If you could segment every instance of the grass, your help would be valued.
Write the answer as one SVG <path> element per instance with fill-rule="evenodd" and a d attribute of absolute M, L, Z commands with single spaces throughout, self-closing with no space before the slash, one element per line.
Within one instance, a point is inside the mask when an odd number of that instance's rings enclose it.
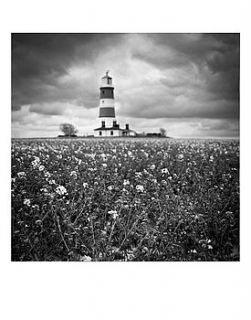
<path fill-rule="evenodd" d="M 239 140 L 232 140 L 115 139 L 107 140 L 97 139 L 25 140 L 20 139 L 12 141 L 12 261 L 230 261 L 239 260 Z"/>

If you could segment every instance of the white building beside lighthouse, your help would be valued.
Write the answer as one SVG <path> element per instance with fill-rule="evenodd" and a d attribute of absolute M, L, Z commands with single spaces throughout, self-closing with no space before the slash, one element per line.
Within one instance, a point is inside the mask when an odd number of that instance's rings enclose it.
<path fill-rule="evenodd" d="M 120 128 L 120 125 L 117 123 L 115 115 L 114 89 L 112 82 L 112 78 L 108 74 L 109 71 L 107 71 L 105 76 L 101 80 L 100 95 L 99 114 L 100 126 L 94 130 L 94 137 L 110 137 L 129 136 L 133 136 L 137 134 L 134 131 L 129 129 L 129 124 L 126 124 L 125 129 Z"/>

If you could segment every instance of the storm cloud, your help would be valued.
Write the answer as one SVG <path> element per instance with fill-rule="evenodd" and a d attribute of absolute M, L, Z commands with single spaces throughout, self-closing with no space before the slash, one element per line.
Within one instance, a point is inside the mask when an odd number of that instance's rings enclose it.
<path fill-rule="evenodd" d="M 239 34 L 12 34 L 12 128 L 13 136 L 37 136 L 37 125 L 43 124 L 39 134 L 45 136 L 58 133 L 59 124 L 64 121 L 73 122 L 78 125 L 81 133 L 91 133 L 98 123 L 97 119 L 99 99 L 99 81 L 108 68 L 114 80 L 115 86 L 116 112 L 119 120 L 135 124 L 135 131 L 153 131 L 165 126 L 169 135 L 186 136 L 238 136 L 239 124 Z"/>

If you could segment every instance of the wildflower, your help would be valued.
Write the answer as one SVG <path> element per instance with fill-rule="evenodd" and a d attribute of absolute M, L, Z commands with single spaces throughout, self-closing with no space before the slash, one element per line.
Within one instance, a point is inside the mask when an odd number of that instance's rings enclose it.
<path fill-rule="evenodd" d="M 40 165 L 38 169 L 40 170 L 38 171 L 42 171 L 46 168 L 42 165 Z"/>
<path fill-rule="evenodd" d="M 151 170 L 154 170 L 156 167 L 153 163 L 150 167 Z"/>
<path fill-rule="evenodd" d="M 181 161 L 183 161 L 184 157 L 184 155 L 183 154 L 179 154 L 178 156 L 178 160 Z"/>
<path fill-rule="evenodd" d="M 77 174 L 76 171 L 71 171 L 70 176 L 74 178 L 75 180 L 77 178 Z"/>
<path fill-rule="evenodd" d="M 108 164 L 104 163 L 101 165 L 105 168 L 108 166 L 106 165 Z"/>
<path fill-rule="evenodd" d="M 88 185 L 88 183 L 84 182 L 83 185 L 83 186 L 85 189 Z"/>
<path fill-rule="evenodd" d="M 127 254 L 127 258 L 130 262 L 131 261 L 135 258 L 135 255 L 131 253 Z"/>
<path fill-rule="evenodd" d="M 166 168 L 164 168 L 160 171 L 163 173 L 169 173 L 170 174 L 168 169 Z"/>
<path fill-rule="evenodd" d="M 38 167 L 40 165 L 40 161 L 39 157 L 34 156 L 35 160 L 32 161 L 32 165 L 34 169 Z"/>
<path fill-rule="evenodd" d="M 24 199 L 23 204 L 29 206 L 30 206 L 31 201 L 29 200 L 31 199 Z"/>
<path fill-rule="evenodd" d="M 115 186 L 111 185 L 106 188 L 111 191 L 112 189 L 113 191 L 114 187 Z"/>
<path fill-rule="evenodd" d="M 56 184 L 55 180 L 49 180 L 49 184 L 52 185 L 52 184 Z"/>
<path fill-rule="evenodd" d="M 111 210 L 107 212 L 109 215 L 112 215 L 112 218 L 115 219 L 118 217 L 118 214 L 116 210 Z"/>
<path fill-rule="evenodd" d="M 208 245 L 208 249 L 211 250 L 213 249 L 212 245 Z"/>
<path fill-rule="evenodd" d="M 63 186 L 58 186 L 55 191 L 57 194 L 62 195 L 66 194 L 67 192 L 66 188 Z"/>
<path fill-rule="evenodd" d="M 124 180 L 123 185 L 125 186 L 130 184 L 129 180 Z"/>
<path fill-rule="evenodd" d="M 85 256 L 81 256 L 80 259 L 80 261 L 87 262 L 93 261 L 91 260 L 93 259 L 89 256 L 83 255 Z"/>
<path fill-rule="evenodd" d="M 191 253 L 195 253 L 196 254 L 197 253 L 196 249 L 194 249 L 190 250 Z"/>
<path fill-rule="evenodd" d="M 51 177 L 51 175 L 47 170 L 44 174 L 45 177 L 47 178 Z"/>
<path fill-rule="evenodd" d="M 114 213 L 113 213 L 112 217 L 114 220 L 118 217 L 118 213 L 116 212 Z"/>
<path fill-rule="evenodd" d="M 19 178 L 22 178 L 26 176 L 26 173 L 24 172 L 18 172 L 17 175 Z"/>
<path fill-rule="evenodd" d="M 137 185 L 136 188 L 137 191 L 142 192 L 144 191 L 144 189 L 143 185 Z"/>

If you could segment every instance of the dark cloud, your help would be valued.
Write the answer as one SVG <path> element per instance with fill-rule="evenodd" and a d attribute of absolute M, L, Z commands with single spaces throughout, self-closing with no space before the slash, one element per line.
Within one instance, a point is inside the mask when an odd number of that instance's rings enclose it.
<path fill-rule="evenodd" d="M 100 53 L 100 47 L 104 50 L 112 44 L 115 45 L 121 41 L 124 35 L 112 34 L 111 35 L 105 34 L 12 34 L 12 108 L 17 111 L 21 105 L 30 104 L 48 101 L 52 102 L 76 99 L 76 91 L 69 87 L 72 84 L 63 85 L 58 82 L 59 78 L 68 74 L 68 69 L 72 66 L 80 64 L 87 64 L 94 60 Z M 87 103 L 89 107 L 95 106 L 90 98 L 94 96 L 87 93 Z"/>
<path fill-rule="evenodd" d="M 162 70 L 168 69 L 186 68 L 190 66 L 197 69 L 201 78 L 201 84 L 205 83 L 205 91 L 212 93 L 214 95 L 214 99 L 235 101 L 236 109 L 239 109 L 239 65 L 240 61 L 239 42 L 239 34 L 151 34 L 144 37 L 151 39 L 153 43 L 151 51 L 146 48 L 139 48 L 134 54 L 134 58 L 144 60 L 152 64 Z M 189 87 L 190 83 L 186 80 L 185 85 Z M 192 69 L 191 71 L 191 77 L 193 77 Z M 166 82 L 167 86 L 171 85 Z M 238 115 L 237 111 L 234 115 Z M 165 78 L 162 82 L 165 83 Z"/>
<path fill-rule="evenodd" d="M 232 126 L 239 118 L 239 84 L 240 44 L 239 34 L 12 34 L 12 100 L 13 122 L 17 123 L 21 117 L 27 124 L 36 118 L 39 124 L 39 115 L 45 119 L 64 117 L 65 122 L 69 113 L 76 113 L 76 118 L 85 118 L 85 112 L 91 115 L 93 122 L 97 114 L 96 110 L 99 102 L 99 83 L 100 77 L 107 68 L 111 68 L 115 83 L 116 112 L 118 116 L 140 119 L 145 123 L 156 123 L 157 118 L 163 126 L 162 120 L 173 119 L 187 119 L 194 124 L 193 119 L 200 121 L 207 120 L 200 128 L 200 132 L 219 132 L 221 127 L 227 136 L 237 131 L 236 125 Z M 210 126 L 212 123 L 219 128 Z"/>

